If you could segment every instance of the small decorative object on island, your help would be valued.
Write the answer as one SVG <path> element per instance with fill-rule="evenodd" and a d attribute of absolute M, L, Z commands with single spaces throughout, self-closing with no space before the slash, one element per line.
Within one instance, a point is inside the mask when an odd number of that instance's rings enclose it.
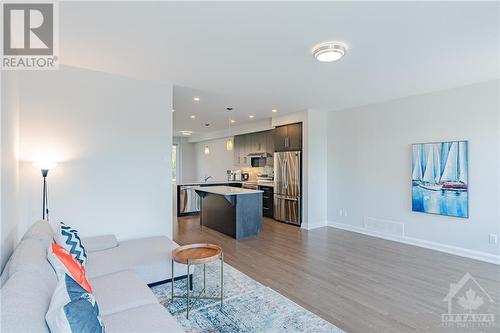
<path fill-rule="evenodd" d="M 468 141 L 454 141 L 450 142 L 416 144 L 412 144 L 412 211 L 421 212 L 451 216 L 466 218 L 469 216 L 468 207 Z"/>

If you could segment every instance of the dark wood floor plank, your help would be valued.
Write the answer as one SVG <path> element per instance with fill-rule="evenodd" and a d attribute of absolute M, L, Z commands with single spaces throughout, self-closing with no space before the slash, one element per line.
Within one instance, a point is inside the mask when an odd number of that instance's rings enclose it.
<path fill-rule="evenodd" d="M 348 332 L 451 332 L 455 330 L 441 328 L 441 313 L 447 312 L 447 306 L 442 300 L 448 291 L 449 283 L 455 283 L 467 272 L 471 273 L 495 300 L 497 304 L 490 304 L 488 310 L 497 314 L 495 327 L 479 329 L 474 332 L 491 332 L 499 330 L 500 312 L 500 266 L 435 251 L 327 227 L 309 231 L 264 218 L 263 230 L 257 238 L 238 241 L 208 228 L 200 227 L 198 217 L 181 217 L 174 225 L 174 240 L 180 244 L 207 242 L 222 245 L 226 262 L 254 279 L 284 295 L 293 301 Z"/>

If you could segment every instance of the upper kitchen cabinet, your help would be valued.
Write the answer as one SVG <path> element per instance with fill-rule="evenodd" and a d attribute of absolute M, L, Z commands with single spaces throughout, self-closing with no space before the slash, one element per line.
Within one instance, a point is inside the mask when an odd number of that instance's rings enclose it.
<path fill-rule="evenodd" d="M 267 153 L 272 154 L 274 151 L 274 137 L 273 130 L 268 130 L 270 131 L 265 131 L 240 135 L 236 135 L 234 138 L 234 165 L 244 167 L 250 166 L 251 159 L 247 156 L 250 154 L 263 153 L 261 154 Z"/>
<path fill-rule="evenodd" d="M 270 131 L 264 131 L 262 132 L 252 133 L 247 135 L 250 140 L 249 145 L 251 150 L 250 153 L 265 153 L 267 150 L 267 133 Z"/>
<path fill-rule="evenodd" d="M 246 166 L 247 159 L 246 156 L 246 143 L 247 141 L 245 136 L 243 135 L 236 135 L 238 136 L 234 136 L 233 143 L 234 165 L 239 166 Z"/>
<path fill-rule="evenodd" d="M 281 126 L 276 127 L 274 131 L 274 151 L 297 151 L 302 150 L 302 123 L 297 123 Z"/>

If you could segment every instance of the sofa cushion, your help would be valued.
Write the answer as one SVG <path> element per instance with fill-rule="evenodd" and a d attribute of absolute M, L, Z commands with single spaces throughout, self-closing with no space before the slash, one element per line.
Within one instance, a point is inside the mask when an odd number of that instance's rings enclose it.
<path fill-rule="evenodd" d="M 42 242 L 47 246 L 53 242 L 54 234 L 53 230 L 48 221 L 43 220 L 39 220 L 32 225 L 26 232 L 21 240 L 30 239 L 34 239 L 38 240 Z"/>
<path fill-rule="evenodd" d="M 87 275 L 90 279 L 96 277 L 124 270 L 134 270 L 141 276 L 144 282 L 148 284 L 166 280 L 171 278 L 171 251 L 179 246 L 167 237 L 161 236 L 152 237 L 129 240 L 120 242 L 119 246 L 106 250 L 89 253 L 88 263 L 86 267 Z M 174 270 L 176 276 L 186 275 L 186 266 L 184 265 L 175 263 Z"/>
<path fill-rule="evenodd" d="M 45 243 L 35 239 L 28 238 L 21 241 L 15 249 L 6 266 L 7 273 L 9 278 L 17 272 L 28 272 L 37 275 L 41 279 L 52 279 L 55 284 L 57 282 L 57 278 L 53 269 L 47 259 L 47 247 Z"/>
<path fill-rule="evenodd" d="M 103 317 L 103 321 L 106 328 L 107 333 L 119 332 L 120 333 L 142 333 L 146 332 L 151 333 L 163 333 L 167 332 L 172 333 L 179 333 L 184 332 L 175 319 L 175 318 L 170 315 L 164 307 L 157 303 L 155 304 L 145 305 L 116 313 Z"/>
<path fill-rule="evenodd" d="M 102 333 L 104 330 L 99 314 L 99 307 L 93 295 L 83 288 L 66 273 L 63 278 L 60 279 L 52 296 L 49 308 L 45 317 L 48 325 L 52 333 L 63 332 L 79 332 Z"/>
<path fill-rule="evenodd" d="M 118 241 L 115 235 L 103 235 L 85 238 L 82 240 L 88 252 L 91 252 L 100 251 L 113 248 L 117 246 L 118 246 Z"/>
<path fill-rule="evenodd" d="M 55 239 L 57 244 L 63 247 L 77 260 L 84 266 L 86 265 L 87 261 L 87 251 L 83 245 L 80 237 L 77 230 L 72 228 L 61 221 L 55 234 Z"/>
<path fill-rule="evenodd" d="M 133 271 L 128 270 L 97 277 L 89 281 L 91 285 L 95 296 L 99 304 L 102 316 L 118 312 L 143 305 L 150 304 L 155 304 L 159 302 L 138 274 Z"/>
<path fill-rule="evenodd" d="M 53 279 L 40 279 L 40 276 L 31 272 L 21 270 L 13 274 L 1 289 L 1 302 L 0 315 L 1 329 L 2 333 L 11 333 L 9 332 L 24 333 L 45 333 L 49 331 L 45 321 L 45 315 L 48 309 L 52 295 L 57 283 L 57 279 L 54 274 Z"/>

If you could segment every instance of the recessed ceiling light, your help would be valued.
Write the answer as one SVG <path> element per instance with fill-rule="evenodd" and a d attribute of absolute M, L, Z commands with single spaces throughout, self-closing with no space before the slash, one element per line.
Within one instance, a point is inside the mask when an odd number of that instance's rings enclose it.
<path fill-rule="evenodd" d="M 195 119 L 197 117 L 194 115 L 190 115 L 191 120 L 192 119 Z"/>
<path fill-rule="evenodd" d="M 231 123 L 235 123 L 236 121 L 233 119 L 230 120 Z"/>
<path fill-rule="evenodd" d="M 278 112 L 277 111 L 277 109 L 272 109 L 271 111 L 274 113 Z"/>
<path fill-rule="evenodd" d="M 172 112 L 175 112 L 174 108 L 173 110 L 172 108 Z"/>
<path fill-rule="evenodd" d="M 333 42 L 327 42 L 319 44 L 314 47 L 312 51 L 313 56 L 320 62 L 330 62 L 337 61 L 345 55 L 347 48 L 345 44 L 341 42 L 331 41 Z"/>
<path fill-rule="evenodd" d="M 249 119 L 250 117 L 251 119 L 255 117 L 254 115 L 249 115 Z"/>
<path fill-rule="evenodd" d="M 195 102 L 199 102 L 200 100 L 200 98 L 198 97 L 193 97 L 193 99 Z"/>
<path fill-rule="evenodd" d="M 189 136 L 192 135 L 193 132 L 188 130 L 187 130 L 180 131 L 181 134 L 185 136 Z"/>

